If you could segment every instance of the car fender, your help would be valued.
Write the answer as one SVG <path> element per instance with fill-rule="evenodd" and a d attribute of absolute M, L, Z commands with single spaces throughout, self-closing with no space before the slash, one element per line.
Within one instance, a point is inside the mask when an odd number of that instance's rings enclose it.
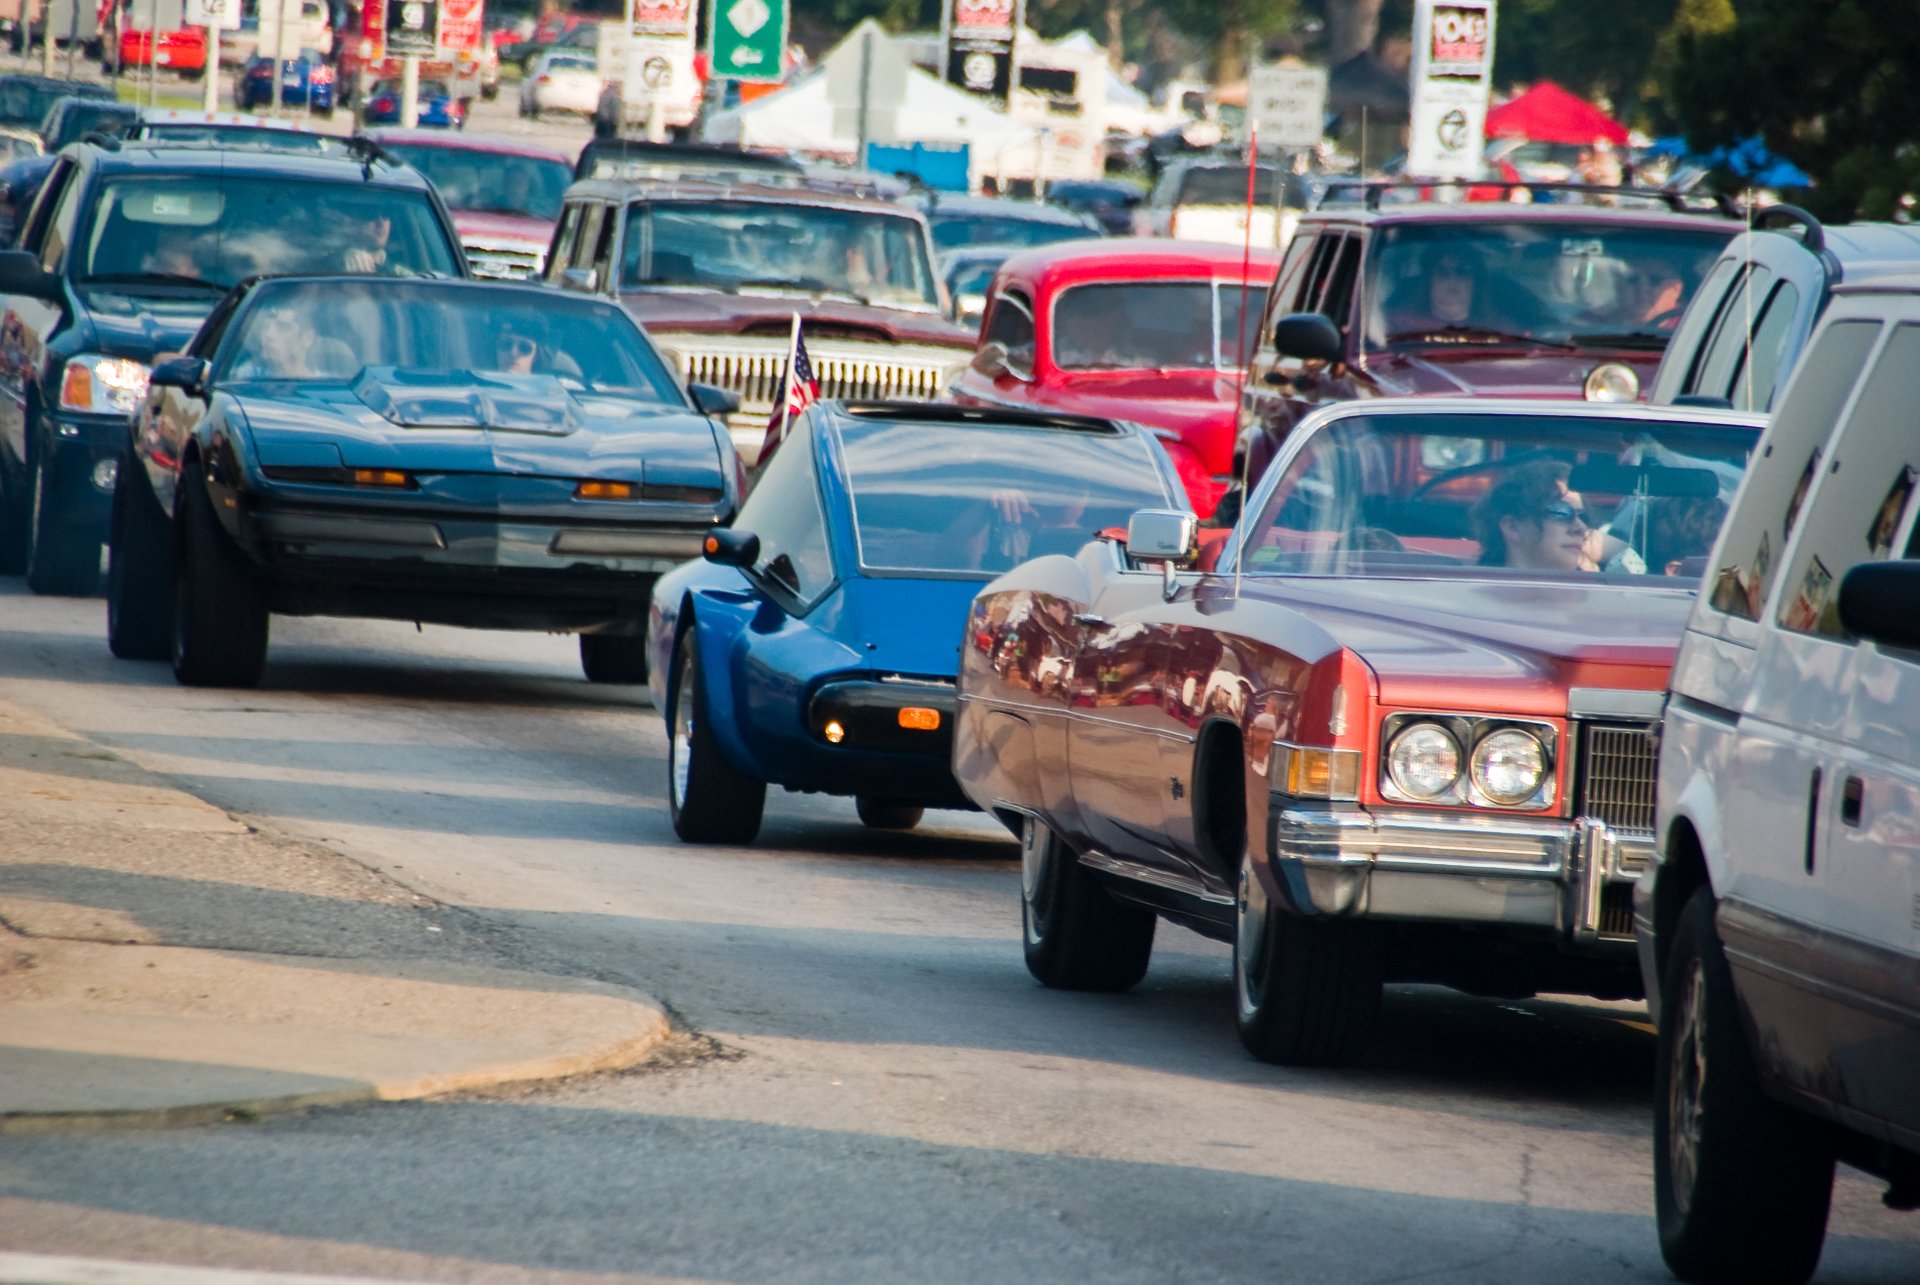
<path fill-rule="evenodd" d="M 740 663 L 749 644 L 748 625 L 764 606 L 754 595 L 699 589 L 689 596 L 676 637 L 692 630 L 706 701 L 707 725 L 726 760 L 738 770 L 765 781 L 772 777 L 741 734 L 739 689 Z M 669 680 L 677 687 L 678 673 Z"/>

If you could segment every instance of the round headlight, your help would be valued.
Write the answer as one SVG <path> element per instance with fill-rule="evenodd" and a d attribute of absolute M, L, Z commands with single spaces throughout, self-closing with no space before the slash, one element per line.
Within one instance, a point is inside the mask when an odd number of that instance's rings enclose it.
<path fill-rule="evenodd" d="M 1451 733 L 1437 723 L 1423 722 L 1408 726 L 1393 738 L 1388 751 L 1388 773 L 1391 781 L 1403 794 L 1416 799 L 1437 798 L 1452 789 L 1459 779 L 1461 767 L 1460 747 Z"/>
<path fill-rule="evenodd" d="M 1476 789 L 1490 801 L 1507 807 L 1524 803 L 1537 793 L 1548 771 L 1547 751 L 1539 738 L 1524 730 L 1509 728 L 1489 734 L 1474 745 L 1469 762 L 1470 777 Z"/>
<path fill-rule="evenodd" d="M 1604 363 L 1590 372 L 1585 381 L 1583 390 L 1585 400 L 1608 403 L 1633 402 L 1639 397 L 1640 379 L 1633 368 L 1621 363 Z"/>

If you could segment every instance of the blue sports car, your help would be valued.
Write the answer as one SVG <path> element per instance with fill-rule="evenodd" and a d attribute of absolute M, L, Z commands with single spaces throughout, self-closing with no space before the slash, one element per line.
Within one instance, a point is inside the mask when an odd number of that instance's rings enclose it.
<path fill-rule="evenodd" d="M 247 61 L 235 83 L 234 92 L 236 107 L 242 110 L 273 106 L 277 93 L 280 104 L 291 107 L 303 107 L 322 115 L 331 115 L 335 105 L 335 74 L 322 53 L 314 49 L 302 49 L 297 56 L 278 62 L 270 56 L 257 54 Z"/>
<path fill-rule="evenodd" d="M 854 797 L 863 823 L 878 828 L 911 828 L 927 807 L 968 808 L 950 766 L 959 656 L 969 603 L 984 582 L 1030 557 L 1077 551 L 1103 529 L 1124 525 L 1139 508 L 1184 508 L 1184 492 L 1164 453 L 1145 428 L 1106 420 L 946 405 L 826 402 L 798 416 L 730 528 L 708 532 L 704 558 L 668 573 L 656 585 L 648 630 L 652 695 L 668 724 L 670 814 L 677 834 L 688 842 L 747 843 L 759 832 L 767 786 Z"/>
<path fill-rule="evenodd" d="M 170 658 L 182 683 L 251 687 L 263 674 L 270 613 L 374 617 L 485 628 L 577 632 L 589 680 L 644 682 L 644 628 L 654 580 L 701 549 L 706 531 L 734 515 L 745 479 L 726 430 L 712 418 L 738 406 L 731 394 L 697 385 L 684 390 L 638 325 L 617 305 L 520 285 L 362 276 L 260 279 L 235 288 L 212 313 L 183 356 L 157 362 L 113 492 L 108 573 L 108 636 L 114 654 L 129 658 Z"/>

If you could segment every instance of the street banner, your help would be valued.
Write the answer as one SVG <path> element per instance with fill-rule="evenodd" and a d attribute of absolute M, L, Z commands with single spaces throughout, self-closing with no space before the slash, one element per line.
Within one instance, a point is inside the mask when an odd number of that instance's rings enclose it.
<path fill-rule="evenodd" d="M 384 23 L 385 51 L 389 56 L 414 56 L 430 58 L 436 53 L 438 41 L 439 0 L 388 0 Z"/>
<path fill-rule="evenodd" d="M 655 38 L 692 37 L 694 30 L 693 0 L 632 0 L 628 26 L 631 36 L 642 39 Z"/>
<path fill-rule="evenodd" d="M 387 0 L 363 0 L 361 15 L 361 40 L 360 55 L 363 65 L 373 66 L 386 58 L 384 38 Z"/>
<path fill-rule="evenodd" d="M 185 24 L 227 30 L 238 29 L 241 24 L 241 0 L 187 0 L 184 12 Z"/>
<path fill-rule="evenodd" d="M 1249 75 L 1249 115 L 1262 143 L 1270 146 L 1290 149 L 1311 148 L 1322 141 L 1328 92 L 1328 73 L 1325 68 L 1283 63 L 1253 67 Z"/>
<path fill-rule="evenodd" d="M 958 88 L 1005 104 L 1012 90 L 1016 34 L 1023 15 L 1024 0 L 944 0 L 943 15 L 944 79 Z"/>
<path fill-rule="evenodd" d="M 477 53 L 482 45 L 484 10 L 484 0 L 440 0 L 440 9 L 438 47 L 448 59 L 460 53 Z"/>
<path fill-rule="evenodd" d="M 1416 0 L 1414 16 L 1410 131 L 1407 173 L 1417 178 L 1481 178 L 1484 161 L 1485 126 L 1494 53 L 1495 0 Z"/>
<path fill-rule="evenodd" d="M 788 0 L 714 0 L 709 22 L 709 55 L 713 76 L 747 82 L 779 82 L 782 78 L 788 28 Z"/>

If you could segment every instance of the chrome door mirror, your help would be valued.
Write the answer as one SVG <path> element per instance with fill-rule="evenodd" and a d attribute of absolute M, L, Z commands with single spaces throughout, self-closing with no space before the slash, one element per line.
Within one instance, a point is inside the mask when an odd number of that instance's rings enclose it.
<path fill-rule="evenodd" d="M 599 276 L 597 268 L 583 267 L 568 267 L 561 272 L 561 284 L 564 288 L 593 294 L 598 288 Z"/>
<path fill-rule="evenodd" d="M 1128 523 L 1125 551 L 1130 560 L 1136 562 L 1160 562 L 1163 575 L 1163 597 L 1170 600 L 1177 589 L 1176 571 L 1179 566 L 1192 563 L 1198 552 L 1198 519 L 1192 512 L 1181 510 L 1141 510 L 1134 513 Z"/>

